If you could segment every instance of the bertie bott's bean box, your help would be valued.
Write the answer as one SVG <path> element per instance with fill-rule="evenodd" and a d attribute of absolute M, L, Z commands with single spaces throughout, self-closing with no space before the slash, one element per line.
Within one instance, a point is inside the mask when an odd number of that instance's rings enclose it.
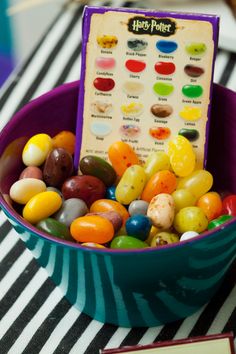
<path fill-rule="evenodd" d="M 83 17 L 83 34 L 82 59 L 77 124 L 77 141 L 75 161 L 77 167 L 80 158 L 86 155 L 96 155 L 106 159 L 109 146 L 116 141 L 121 140 L 130 144 L 143 162 L 151 152 L 167 150 L 168 141 L 178 134 L 185 136 L 191 142 L 197 158 L 197 169 L 206 166 L 207 154 L 207 145 L 210 122 L 211 101 L 214 61 L 217 48 L 219 21 L 218 16 L 184 13 L 158 12 L 149 10 L 120 8 L 98 7 L 92 7 L 86 6 Z"/>

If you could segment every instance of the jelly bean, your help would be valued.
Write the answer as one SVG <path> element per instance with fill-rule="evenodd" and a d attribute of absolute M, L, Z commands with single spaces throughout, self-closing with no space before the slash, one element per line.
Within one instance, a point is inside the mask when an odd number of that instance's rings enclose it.
<path fill-rule="evenodd" d="M 163 40 L 159 40 L 158 42 L 157 40 L 156 46 L 159 51 L 163 53 L 168 53 L 166 54 L 174 52 L 178 47 L 178 45 L 177 43 L 173 41 Z"/>
<path fill-rule="evenodd" d="M 128 213 L 129 211 L 130 216 L 137 215 L 137 214 L 146 215 L 149 204 L 148 202 L 141 200 L 135 200 L 131 202 L 128 208 Z"/>
<path fill-rule="evenodd" d="M 153 238 L 151 242 L 151 247 L 158 247 L 169 244 L 173 244 L 174 243 L 179 242 L 179 238 L 177 234 L 172 233 L 168 232 L 159 232 L 161 233 L 157 233 Z"/>
<path fill-rule="evenodd" d="M 68 227 L 64 224 L 52 218 L 48 218 L 40 221 L 35 225 L 38 229 L 52 235 L 57 237 L 63 239 L 70 241 L 73 241 L 73 239 L 70 234 Z"/>
<path fill-rule="evenodd" d="M 52 138 L 53 147 L 56 148 L 63 148 L 68 151 L 71 155 L 73 155 L 75 151 L 75 147 L 76 139 L 75 134 L 70 131 L 64 130 L 59 133 Z"/>
<path fill-rule="evenodd" d="M 159 61 L 161 62 L 157 62 L 154 67 L 156 72 L 159 74 L 166 75 L 170 75 L 174 73 L 176 68 L 175 69 L 175 64 L 171 62 L 165 62 Z"/>
<path fill-rule="evenodd" d="M 14 201 L 20 204 L 25 204 L 34 196 L 39 193 L 46 191 L 46 184 L 41 180 L 34 178 L 25 178 L 17 181 L 11 186 L 9 194 L 10 194 L 10 198 Z"/>
<path fill-rule="evenodd" d="M 153 198 L 152 199 L 150 203 L 147 211 L 147 215 L 151 220 L 154 226 L 155 226 L 160 230 L 166 230 L 170 228 L 173 222 L 174 218 L 174 202 L 173 198 L 170 194 L 162 193 L 158 195 L 157 195 Z"/>
<path fill-rule="evenodd" d="M 93 113 L 98 114 L 108 114 L 112 111 L 113 105 L 110 103 L 102 101 L 98 101 L 98 100 L 91 103 L 91 109 Z"/>
<path fill-rule="evenodd" d="M 164 104 L 155 104 L 151 106 L 151 113 L 156 117 L 160 118 L 164 118 L 168 117 L 173 113 L 173 109 L 172 106 Z"/>
<path fill-rule="evenodd" d="M 72 155 L 69 153 L 63 148 L 56 148 L 52 150 L 51 150 L 46 159 L 43 169 L 43 178 L 46 184 L 50 186 L 56 187 L 60 187 L 65 180 L 73 174 L 74 167 L 73 166 L 73 162 Z"/>
<path fill-rule="evenodd" d="M 126 170 L 120 180 L 116 188 L 116 190 L 115 194 L 117 201 L 121 203 L 126 205 L 131 203 L 131 202 L 139 197 L 142 192 L 143 189 L 146 181 L 146 175 L 144 170 L 142 166 L 137 165 L 133 165 L 126 169 Z"/>
<path fill-rule="evenodd" d="M 77 217 L 84 216 L 88 211 L 88 209 L 86 203 L 81 199 L 75 198 L 71 198 L 64 201 L 60 209 L 53 217 L 58 221 L 64 224 L 69 227 L 74 219 L 79 218 Z"/>
<path fill-rule="evenodd" d="M 148 246 L 145 242 L 138 239 L 134 237 L 130 236 L 124 236 L 120 235 L 122 236 L 118 236 L 113 239 L 110 246 L 113 249 L 132 249 L 147 248 Z"/>
<path fill-rule="evenodd" d="M 25 165 L 28 166 L 40 166 L 45 160 L 47 156 L 47 155 L 52 148 L 52 140 L 50 136 L 46 134 L 38 134 L 33 136 L 29 139 L 24 147 L 22 154 L 22 158 Z"/>
<path fill-rule="evenodd" d="M 222 203 L 220 195 L 216 192 L 208 192 L 200 197 L 195 205 L 201 208 L 203 210 L 209 221 L 215 219 L 221 215 L 222 211 Z"/>
<path fill-rule="evenodd" d="M 114 58 L 110 57 L 98 57 L 97 59 L 96 57 L 95 63 L 98 68 L 104 70 L 110 70 L 114 68 L 116 64 L 116 62 Z"/>
<path fill-rule="evenodd" d="M 212 174 L 208 171 L 204 170 L 197 170 L 195 171 L 194 171 L 189 175 L 187 177 L 181 178 L 178 180 L 177 189 L 181 189 L 185 188 L 191 191 L 191 192 L 197 199 L 199 198 L 210 190 L 213 184 L 213 178 Z"/>
<path fill-rule="evenodd" d="M 131 124 L 121 125 L 119 132 L 120 130 L 121 135 L 125 137 L 134 138 L 138 137 L 141 131 L 139 127 L 136 125 Z"/>
<path fill-rule="evenodd" d="M 201 67 L 195 66 L 196 65 L 187 64 L 184 68 L 184 72 L 190 77 L 196 78 L 202 76 L 204 74 L 205 70 Z"/>
<path fill-rule="evenodd" d="M 80 176 L 73 176 L 69 178 L 63 183 L 62 188 L 62 193 L 65 199 L 73 198 L 77 198 L 82 199 L 86 203 L 88 207 L 95 201 L 104 197 L 106 190 L 104 183 L 96 177 L 87 175 Z"/>
<path fill-rule="evenodd" d="M 205 43 L 192 42 L 192 43 L 187 44 L 185 48 L 187 53 L 190 55 L 201 55 L 205 53 L 207 48 L 205 44 Z"/>
<path fill-rule="evenodd" d="M 132 103 L 122 105 L 121 108 L 121 110 L 124 116 L 137 116 L 141 114 L 143 110 L 143 104 L 136 102 L 130 102 Z"/>
<path fill-rule="evenodd" d="M 185 232 L 181 235 L 180 240 L 180 241 L 184 241 L 194 238 L 199 235 L 199 233 L 194 231 L 189 231 Z"/>
<path fill-rule="evenodd" d="M 167 127 L 153 127 L 149 129 L 149 133 L 152 138 L 159 140 L 163 140 L 168 139 L 171 133 L 170 129 Z"/>
<path fill-rule="evenodd" d="M 85 243 L 81 243 L 81 246 L 92 248 L 106 248 L 105 246 L 94 242 L 83 242 Z"/>
<path fill-rule="evenodd" d="M 127 210 L 123 205 L 118 202 L 113 200 L 101 199 L 96 201 L 91 205 L 90 210 L 90 212 L 103 212 L 114 211 L 120 214 L 123 220 L 123 226 L 129 215 L 129 214 Z"/>
<path fill-rule="evenodd" d="M 111 222 L 114 228 L 114 232 L 116 233 L 117 232 L 121 229 L 123 222 L 123 220 L 121 216 L 118 212 L 112 211 L 108 211 L 106 212 L 99 212 L 89 213 L 85 216 L 97 215 L 103 217 Z"/>
<path fill-rule="evenodd" d="M 135 215 L 134 215 L 127 219 L 125 226 L 128 235 L 139 239 L 143 241 L 145 241 L 147 238 L 149 234 L 152 224 L 150 220 L 147 216 L 139 214 Z"/>
<path fill-rule="evenodd" d="M 110 186 L 106 189 L 105 198 L 108 199 L 114 200 L 116 201 L 115 193 L 116 187 L 117 186 Z"/>
<path fill-rule="evenodd" d="M 191 129 L 183 128 L 179 130 L 178 134 L 183 136 L 188 139 L 188 140 L 192 142 L 197 140 L 199 137 L 199 132 L 195 129 Z"/>
<path fill-rule="evenodd" d="M 177 184 L 177 180 L 175 174 L 168 170 L 163 170 L 156 173 L 150 178 L 145 187 L 141 196 L 141 199 L 150 202 L 153 197 L 161 193 L 166 193 L 170 194 L 173 193 L 176 188 Z"/>
<path fill-rule="evenodd" d="M 118 38 L 116 36 L 112 35 L 102 35 L 97 37 L 97 41 L 98 45 L 102 48 L 113 48 L 117 46 L 118 42 Z"/>
<path fill-rule="evenodd" d="M 191 230 L 200 233 L 206 230 L 208 225 L 208 220 L 202 209 L 196 206 L 190 206 L 192 207 L 187 207 L 183 208 L 175 215 L 174 222 L 174 227 L 176 231 L 182 234 L 183 233 Z"/>
<path fill-rule="evenodd" d="M 126 68 L 131 72 L 138 73 L 143 71 L 146 67 L 146 63 L 140 60 L 136 60 L 128 59 L 125 63 Z"/>
<path fill-rule="evenodd" d="M 188 176 L 194 170 L 196 159 L 191 143 L 184 137 L 180 135 L 176 135 L 168 144 L 168 152 L 167 152 L 170 158 L 170 163 L 173 170 L 176 175 L 182 177 Z"/>
<path fill-rule="evenodd" d="M 73 221 L 70 227 L 70 231 L 72 236 L 76 241 L 81 242 L 93 242 L 97 243 L 102 244 L 109 242 L 113 238 L 114 234 L 114 229 L 112 223 L 108 220 L 100 216 L 94 215 L 92 216 L 83 216 L 78 218 Z"/>
<path fill-rule="evenodd" d="M 196 121 L 201 118 L 202 114 L 201 109 L 198 107 L 185 106 L 179 113 L 179 116 L 185 120 L 188 121 Z"/>
<path fill-rule="evenodd" d="M 112 130 L 112 127 L 110 123 L 106 123 L 98 121 L 93 121 L 90 125 L 90 130 L 92 134 L 99 137 L 103 137 L 110 134 Z"/>
<path fill-rule="evenodd" d="M 134 165 L 139 164 L 139 160 L 138 157 L 131 146 L 125 142 L 119 141 L 117 142 L 116 142 L 111 145 L 110 146 L 108 150 L 108 155 L 110 162 L 111 160 L 112 165 L 116 172 L 118 176 L 122 176 L 126 169 L 132 165 Z"/>
<path fill-rule="evenodd" d="M 154 92 L 159 95 L 162 96 L 169 96 L 174 90 L 174 86 L 172 84 L 160 82 L 156 82 L 153 87 Z"/>
<path fill-rule="evenodd" d="M 124 92 L 130 95 L 140 95 L 144 90 L 144 85 L 142 83 L 135 81 L 126 81 L 123 86 L 123 88 Z"/>
<path fill-rule="evenodd" d="M 226 214 L 234 216 L 236 216 L 236 195 L 228 195 L 223 199 L 222 208 L 222 214 Z"/>
<path fill-rule="evenodd" d="M 27 166 L 21 173 L 19 179 L 28 178 L 34 178 L 42 180 L 43 178 L 43 174 L 41 169 L 35 166 Z"/>
<path fill-rule="evenodd" d="M 208 226 L 208 230 L 210 230 L 222 225 L 223 224 L 233 219 L 233 216 L 231 215 L 221 215 L 221 216 L 211 221 Z"/>
<path fill-rule="evenodd" d="M 198 85 L 184 85 L 182 88 L 182 92 L 186 97 L 191 98 L 197 98 L 203 95 L 203 90 L 202 86 Z"/>
<path fill-rule="evenodd" d="M 170 164 L 169 157 L 165 152 L 161 151 L 157 151 L 150 154 L 146 160 L 145 164 L 144 165 L 144 169 L 148 180 L 156 173 L 159 171 L 164 170 L 169 170 L 170 168 Z"/>
<path fill-rule="evenodd" d="M 52 191 L 46 191 L 37 194 L 28 201 L 23 210 L 23 217 L 28 221 L 33 224 L 35 224 L 43 219 L 47 218 L 53 214 L 58 210 L 59 210 L 62 204 L 62 200 L 60 196 L 56 192 Z"/>
<path fill-rule="evenodd" d="M 112 90 L 115 86 L 115 81 L 113 79 L 109 78 L 106 78 L 98 77 L 94 79 L 93 84 L 94 86 L 97 90 L 106 92 Z"/>
<path fill-rule="evenodd" d="M 185 207 L 192 206 L 194 206 L 197 200 L 197 198 L 193 195 L 189 189 L 184 189 L 184 188 L 182 189 L 178 189 L 172 193 L 172 197 L 174 198 L 175 208 L 175 212 L 177 212 L 181 209 Z"/>
<path fill-rule="evenodd" d="M 127 44 L 128 48 L 134 51 L 142 51 L 146 49 L 148 45 L 147 41 L 146 41 L 142 39 L 134 38 L 127 40 Z"/>

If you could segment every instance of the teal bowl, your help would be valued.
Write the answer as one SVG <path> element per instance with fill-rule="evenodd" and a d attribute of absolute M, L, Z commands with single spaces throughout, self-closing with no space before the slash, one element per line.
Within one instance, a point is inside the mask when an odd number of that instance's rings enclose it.
<path fill-rule="evenodd" d="M 32 101 L 17 113 L 1 132 L 0 137 L 0 205 L 9 220 L 27 247 L 70 302 L 81 311 L 99 321 L 125 327 L 156 326 L 186 317 L 194 313 L 211 299 L 221 284 L 226 273 L 236 256 L 236 219 L 230 221 L 215 230 L 207 232 L 194 239 L 172 245 L 168 245 L 157 249 L 129 250 L 94 249 L 84 248 L 77 244 L 54 238 L 38 230 L 23 219 L 7 202 L 10 185 L 17 180 L 22 168 L 21 155 L 22 149 L 27 139 L 36 133 L 45 132 L 53 136 L 62 130 L 75 130 L 79 82 L 74 82 L 60 87 Z M 214 174 L 216 190 L 228 190 L 236 194 L 236 122 L 235 118 L 236 104 L 236 93 L 218 85 L 214 85 L 213 94 L 213 106 L 209 144 L 207 169 Z"/>

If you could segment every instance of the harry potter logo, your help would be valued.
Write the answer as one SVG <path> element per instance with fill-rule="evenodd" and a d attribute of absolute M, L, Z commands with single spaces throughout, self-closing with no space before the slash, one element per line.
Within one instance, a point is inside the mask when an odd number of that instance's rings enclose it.
<path fill-rule="evenodd" d="M 136 34 L 143 34 L 158 35 L 166 37 L 174 34 L 176 30 L 176 23 L 172 20 L 168 18 L 149 18 L 138 16 L 136 16 L 128 20 L 128 31 L 132 32 Z"/>

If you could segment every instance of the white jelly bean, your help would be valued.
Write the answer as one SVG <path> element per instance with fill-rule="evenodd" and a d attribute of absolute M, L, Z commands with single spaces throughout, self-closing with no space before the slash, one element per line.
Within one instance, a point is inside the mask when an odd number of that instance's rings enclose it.
<path fill-rule="evenodd" d="M 40 166 L 45 160 L 49 152 L 52 148 L 52 140 L 50 136 L 46 134 L 38 134 L 31 137 L 26 144 L 23 150 L 22 157 L 23 161 L 26 166 Z"/>
<path fill-rule="evenodd" d="M 34 178 L 25 178 L 17 181 L 12 185 L 10 189 L 10 193 L 9 193 L 12 200 L 20 204 L 26 204 L 31 198 L 37 194 L 46 190 L 46 184 L 41 180 Z"/>
<path fill-rule="evenodd" d="M 185 232 L 181 235 L 180 240 L 181 241 L 183 241 L 191 239 L 199 235 L 200 234 L 194 231 L 186 231 L 188 232 Z"/>

